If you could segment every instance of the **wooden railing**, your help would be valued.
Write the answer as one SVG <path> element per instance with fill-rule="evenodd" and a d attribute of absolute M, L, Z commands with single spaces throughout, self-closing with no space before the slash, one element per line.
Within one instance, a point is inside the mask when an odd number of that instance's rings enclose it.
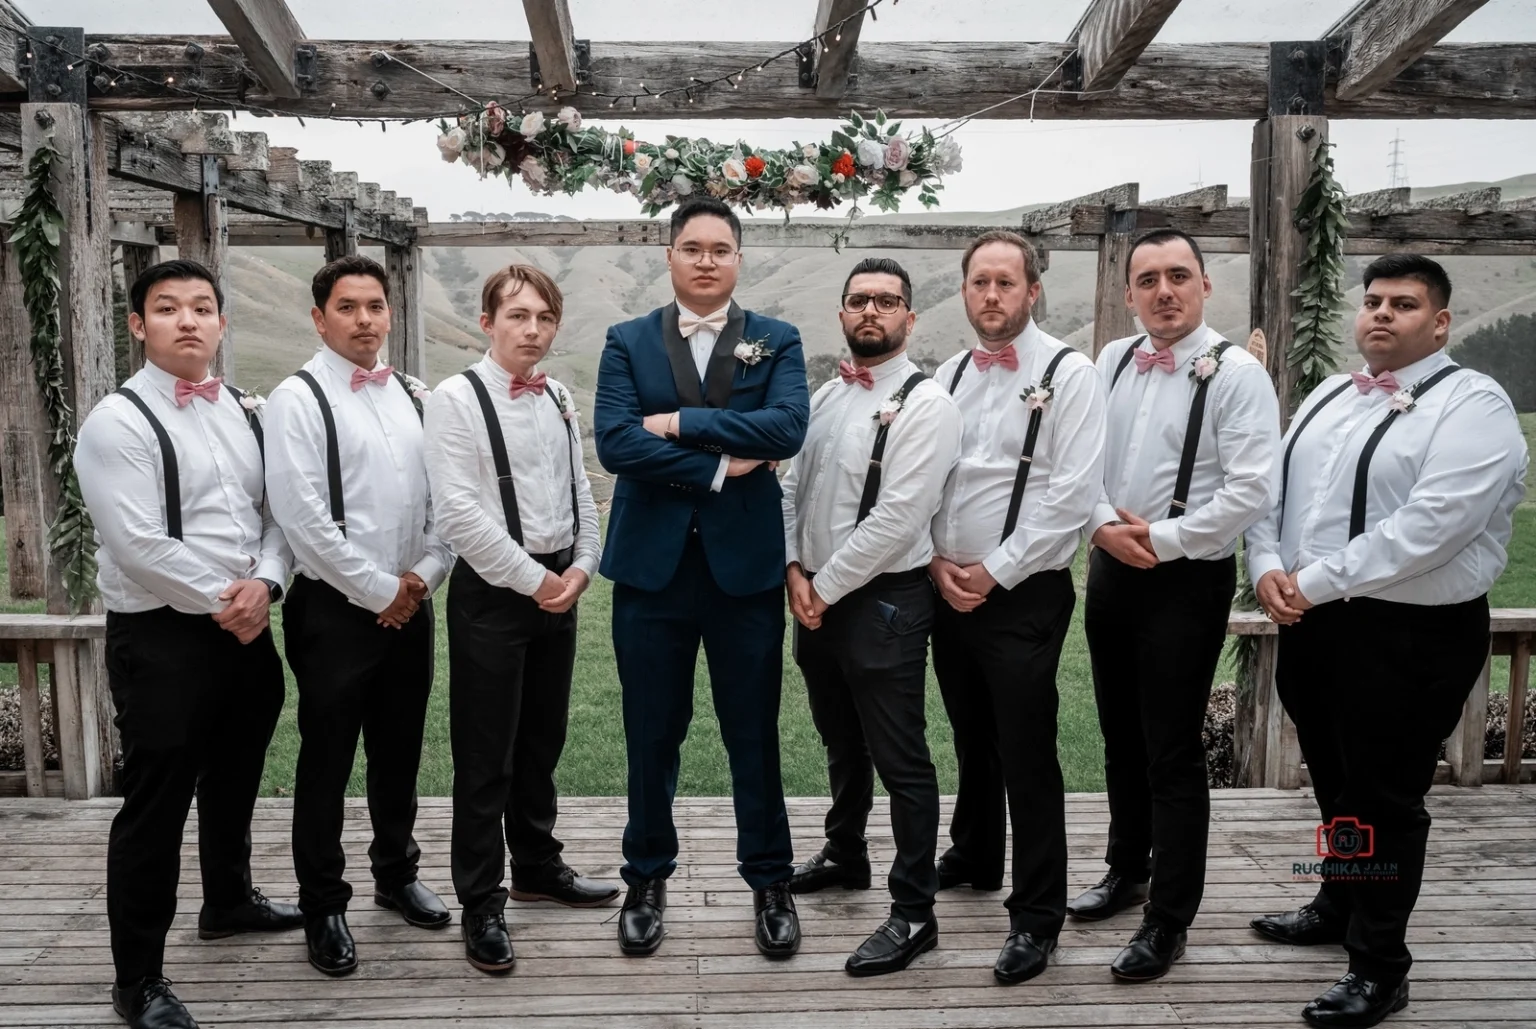
<path fill-rule="evenodd" d="M 1446 759 L 1439 762 L 1434 782 L 1477 787 L 1485 783 L 1512 783 L 1536 781 L 1536 759 L 1522 759 L 1524 711 L 1533 641 L 1536 636 L 1536 609 L 1493 609 L 1490 617 L 1491 647 L 1484 668 L 1464 706 L 1460 723 L 1446 743 Z M 1234 728 L 1234 785 L 1297 788 L 1310 783 L 1301 755 L 1294 726 L 1277 698 L 1274 676 L 1279 628 L 1260 612 L 1232 612 L 1228 634 L 1259 636 L 1256 682 L 1252 694 L 1239 697 Z M 1509 656 L 1509 708 L 1503 759 L 1484 759 L 1484 745 L 1493 656 Z"/>
<path fill-rule="evenodd" d="M 104 727 L 98 724 L 96 699 L 81 688 L 79 651 L 105 636 L 105 615 L 0 615 L 0 662 L 17 664 L 24 754 L 24 772 L 0 771 L 0 796 L 60 796 L 78 800 L 108 792 L 113 784 L 105 782 L 101 771 L 100 732 Z M 42 713 L 38 669 L 48 665 L 55 741 L 59 757 L 59 771 L 45 771 Z"/>

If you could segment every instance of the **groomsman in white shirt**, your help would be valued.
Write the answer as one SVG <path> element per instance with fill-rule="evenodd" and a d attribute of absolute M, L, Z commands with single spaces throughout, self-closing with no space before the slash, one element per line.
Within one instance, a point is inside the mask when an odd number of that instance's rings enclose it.
<path fill-rule="evenodd" d="M 367 796 L 374 837 L 369 851 L 376 904 L 400 911 L 408 923 L 429 929 L 447 926 L 451 916 L 438 897 L 416 879 L 420 852 L 412 833 L 417 806 L 415 788 L 434 666 L 432 594 L 445 577 L 453 555 L 434 533 L 426 470 L 418 384 L 378 360 L 390 326 L 386 273 L 368 257 L 347 256 L 327 264 L 313 277 L 313 320 L 324 345 L 300 371 L 280 384 L 270 397 L 267 481 L 273 512 L 293 549 L 297 575 L 284 609 L 285 651 L 298 684 L 300 743 L 294 795 L 293 849 L 311 965 L 326 975 L 347 975 L 357 967 L 356 949 L 344 915 L 353 890 L 344 878 L 344 800 L 360 733 L 367 758 Z"/>
<path fill-rule="evenodd" d="M 1030 317 L 1041 288 L 1037 254 L 1026 240 L 1011 231 L 992 231 L 979 236 L 962 257 L 962 297 L 979 345 L 949 359 L 934 376 L 954 397 L 965 424 L 960 459 L 932 525 L 935 555 L 928 568 L 940 595 L 933 637 L 934 667 L 954 735 L 960 778 L 950 833 L 953 844 L 937 863 L 941 890 L 969 882 L 977 890 L 996 890 L 1003 882 L 1006 806 L 1014 831 L 1009 935 L 993 970 L 1003 983 L 1020 983 L 1044 971 L 1063 924 L 1067 899 L 1067 851 L 1063 779 L 1057 755 L 1057 667 L 1076 599 L 1070 567 L 1103 486 L 1104 400 L 1094 362 L 1040 329 Z"/>
<path fill-rule="evenodd" d="M 1276 395 L 1263 364 L 1204 325 L 1202 305 L 1212 290 L 1197 243 L 1176 230 L 1155 230 L 1134 242 L 1128 261 L 1127 297 L 1145 333 L 1108 344 L 1097 358 L 1108 410 L 1104 494 L 1087 528 L 1094 547 L 1088 574 L 1085 624 L 1105 753 L 1109 806 L 1108 875 L 1067 907 L 1075 919 L 1100 920 L 1146 897 L 1143 923 L 1110 967 L 1116 979 L 1134 982 L 1159 978 L 1182 953 L 1203 893 L 1209 813 L 1206 761 L 1201 732 L 1213 677 L 1223 648 L 1235 584 L 1235 551 L 1239 536 L 1271 507 L 1279 427 Z"/>
<path fill-rule="evenodd" d="M 575 407 L 568 388 L 537 370 L 559 330 L 564 299 L 552 278 L 531 265 L 513 264 L 490 275 L 483 288 L 481 326 L 492 344 L 476 367 L 445 380 L 435 391 L 426 411 L 427 458 L 437 533 L 457 553 L 448 595 L 450 725 L 454 770 L 451 862 L 468 962 L 492 974 L 511 970 L 516 960 L 504 918 L 506 853 L 512 852 L 512 898 L 594 908 L 617 897 L 617 887 L 581 877 L 560 858 L 562 843 L 552 835 L 558 810 L 554 774 L 565 740 L 576 645 L 577 602 L 597 570 L 600 554 L 597 511 L 584 465 Z"/>
<path fill-rule="evenodd" d="M 1276 679 L 1281 700 L 1294 722 L 1321 813 L 1325 877 L 1316 899 L 1298 910 L 1255 919 L 1252 926 L 1265 937 L 1292 944 L 1344 943 L 1349 973 L 1302 1011 L 1307 1022 L 1321 1026 L 1371 1026 L 1408 1005 L 1406 928 L 1421 886 L 1430 818 L 1422 801 L 1432 782 L 1440 744 L 1453 730 L 1490 647 L 1487 591 L 1505 567 L 1514 511 L 1523 496 L 1529 454 L 1515 411 L 1505 391 L 1487 375 L 1457 367 L 1443 351 L 1449 339 L 1451 283 L 1441 265 L 1420 255 L 1383 256 L 1368 266 L 1354 333 L 1366 370 L 1328 378 L 1301 404 L 1285 441 L 1281 492 L 1271 512 L 1248 533 L 1247 565 L 1261 605 L 1281 625 Z M 1394 874 L 1359 873 L 1353 861 L 1363 857 Z"/>
<path fill-rule="evenodd" d="M 282 669 L 269 627 L 268 608 L 287 579 L 290 554 L 264 503 L 260 402 L 207 375 L 225 326 L 221 291 L 206 268 L 180 259 L 150 267 L 130 288 L 129 331 L 144 345 L 145 367 L 97 405 L 81 427 L 75 458 L 80 489 L 95 528 L 98 588 L 107 611 L 106 664 L 122 745 L 122 805 L 113 820 L 107 849 L 107 911 L 115 973 L 113 1007 L 135 1029 L 195 1029 L 196 1024 L 162 973 L 166 935 L 176 912 L 183 832 L 189 804 L 196 795 L 203 901 L 197 935 L 207 940 L 252 931 L 295 929 L 303 922 L 296 906 L 270 901 L 251 885 L 249 829 L 265 756 L 285 696 Z"/>
<path fill-rule="evenodd" d="M 938 883 L 934 860 L 939 813 L 938 788 L 925 734 L 926 659 L 935 601 L 926 570 L 933 551 L 928 529 L 959 453 L 961 418 L 953 400 L 908 359 L 905 345 L 915 323 L 909 276 L 896 261 L 872 257 L 857 264 L 844 284 L 840 320 L 853 358 L 812 397 L 807 441 L 783 480 L 788 595 L 795 625 L 794 656 L 805 678 L 813 720 L 827 749 L 832 801 L 826 820 L 827 846 L 797 868 L 790 888 L 801 893 L 835 884 L 868 888 L 870 871 L 864 830 L 873 799 L 873 773 L 877 770 L 888 793 L 897 853 L 890 872 L 891 917 L 846 960 L 849 974 L 867 976 L 899 971 L 939 941 L 933 905 Z"/>

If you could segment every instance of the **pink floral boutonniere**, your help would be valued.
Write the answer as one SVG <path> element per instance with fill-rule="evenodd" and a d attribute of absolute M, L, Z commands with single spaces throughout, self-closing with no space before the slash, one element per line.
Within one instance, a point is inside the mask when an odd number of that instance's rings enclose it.
<path fill-rule="evenodd" d="M 1047 385 L 1038 384 L 1030 386 L 1020 395 L 1020 399 L 1025 403 L 1027 409 L 1031 412 L 1039 411 L 1043 412 L 1047 407 L 1054 394 L 1053 388 Z"/>
<path fill-rule="evenodd" d="M 563 388 L 553 392 L 557 405 L 558 409 L 563 419 L 568 422 L 572 421 L 575 415 L 575 412 L 568 395 Z"/>
<path fill-rule="evenodd" d="M 1196 359 L 1189 374 L 1191 379 L 1201 382 L 1208 380 L 1219 370 L 1221 355 L 1221 349 L 1214 345 Z"/>
<path fill-rule="evenodd" d="M 1399 389 L 1390 396 L 1389 403 L 1389 411 L 1397 413 L 1409 413 L 1416 405 L 1416 398 L 1410 389 Z"/>

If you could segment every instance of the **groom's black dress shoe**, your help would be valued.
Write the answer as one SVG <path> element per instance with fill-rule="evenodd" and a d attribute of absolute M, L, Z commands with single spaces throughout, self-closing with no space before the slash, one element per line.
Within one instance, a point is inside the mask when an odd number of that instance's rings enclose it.
<path fill-rule="evenodd" d="M 1290 945 L 1305 946 L 1343 943 L 1346 933 L 1346 927 L 1342 922 L 1325 918 L 1313 905 L 1307 904 L 1296 910 L 1254 918 L 1249 924 L 1255 931 L 1272 940 Z"/>
<path fill-rule="evenodd" d="M 306 922 L 305 930 L 309 963 L 323 974 L 335 977 L 348 975 L 355 971 L 358 963 L 354 941 L 346 922 L 344 914 L 334 914 Z"/>
<path fill-rule="evenodd" d="M 938 859 L 936 866 L 938 877 L 938 888 L 942 891 L 969 884 L 973 890 L 980 892 L 995 892 L 1002 888 L 1001 878 L 995 881 L 978 881 L 970 870 L 957 859 L 947 854 Z"/>
<path fill-rule="evenodd" d="M 841 887 L 849 889 L 868 889 L 871 885 L 871 866 L 867 856 L 855 859 L 845 859 L 831 855 L 826 848 L 796 866 L 789 882 L 791 893 L 802 894 L 814 892 L 830 887 Z"/>
<path fill-rule="evenodd" d="M 766 957 L 777 959 L 788 958 L 797 952 L 801 943 L 801 933 L 795 904 L 788 882 L 779 882 L 754 892 L 754 905 L 756 913 L 755 940 L 758 950 Z"/>
<path fill-rule="evenodd" d="M 490 973 L 499 974 L 511 971 L 515 965 L 515 955 L 502 911 L 494 911 L 476 914 L 467 914 L 461 917 L 461 927 L 468 962 L 477 969 Z"/>
<path fill-rule="evenodd" d="M 510 896 L 515 900 L 523 902 L 551 901 L 571 908 L 586 908 L 603 906 L 617 897 L 619 891 L 616 886 L 582 876 L 562 863 L 556 867 L 541 871 L 536 875 L 529 873 L 521 875 L 514 869 Z"/>
<path fill-rule="evenodd" d="M 1142 982 L 1160 978 L 1168 972 L 1173 962 L 1186 952 L 1187 932 L 1147 918 L 1133 935 L 1129 944 L 1120 953 L 1111 964 L 1111 973 L 1118 980 L 1128 982 Z"/>
<path fill-rule="evenodd" d="M 204 940 L 220 939 L 243 933 L 297 930 L 304 925 L 304 918 L 297 905 L 274 901 L 265 897 L 259 889 L 253 889 L 245 902 L 230 909 L 215 909 L 205 903 L 199 913 L 198 936 Z"/>
<path fill-rule="evenodd" d="M 1394 986 L 1360 978 L 1354 973 L 1348 973 L 1331 988 L 1303 1009 L 1302 1016 L 1310 1025 L 1326 1027 L 1374 1027 L 1389 1015 L 1408 1007 L 1409 991 L 1406 977 Z"/>
<path fill-rule="evenodd" d="M 1067 912 L 1076 920 L 1095 921 L 1108 918 L 1133 905 L 1145 902 L 1148 895 L 1148 884 L 1144 882 L 1133 882 L 1118 874 L 1112 872 L 1105 875 L 1098 883 L 1067 904 Z"/>
<path fill-rule="evenodd" d="M 861 977 L 880 975 L 905 970 L 917 956 L 936 947 L 938 940 L 937 922 L 931 916 L 914 935 L 911 931 L 909 922 L 893 915 L 848 957 L 845 968 L 850 975 Z"/>
<path fill-rule="evenodd" d="M 1056 950 L 1058 941 L 1056 937 L 1047 937 L 1014 930 L 1008 937 L 995 963 L 994 974 L 998 981 L 1010 985 L 1024 982 L 1035 977 L 1045 970 L 1049 963 L 1050 955 Z"/>
<path fill-rule="evenodd" d="M 436 929 L 446 927 L 451 921 L 452 916 L 446 906 L 436 894 L 417 880 L 391 891 L 375 890 L 374 901 L 376 905 L 400 912 L 408 924 L 421 928 Z"/>
<path fill-rule="evenodd" d="M 663 915 L 666 905 L 666 885 L 664 879 L 653 879 L 629 886 L 618 920 L 618 936 L 621 953 L 637 956 L 650 955 L 658 949 L 665 935 Z"/>
<path fill-rule="evenodd" d="M 172 991 L 170 981 L 161 976 L 148 976 L 126 987 L 121 987 L 114 983 L 111 993 L 113 1007 L 116 1013 L 127 1021 L 131 1029 L 198 1029 L 198 1024 Z"/>

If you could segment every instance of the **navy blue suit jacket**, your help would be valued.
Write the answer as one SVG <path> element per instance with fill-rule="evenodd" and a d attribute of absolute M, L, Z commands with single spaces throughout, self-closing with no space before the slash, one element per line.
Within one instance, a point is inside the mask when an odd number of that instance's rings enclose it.
<path fill-rule="evenodd" d="M 809 416 L 809 393 L 801 341 L 795 326 L 731 306 L 726 327 L 717 340 L 701 386 L 689 346 L 677 329 L 676 303 L 610 328 L 601 360 L 594 411 L 596 450 L 602 467 L 617 476 L 601 572 L 613 581 L 647 591 L 661 591 L 672 581 L 691 529 L 696 523 L 710 571 L 722 591 L 736 597 L 781 587 L 786 573 L 780 485 L 776 473 L 765 465 L 743 476 L 725 479 L 720 493 L 710 490 L 722 456 L 783 462 L 797 454 L 803 444 Z M 679 441 L 668 441 L 643 429 L 643 416 L 679 410 Z M 768 354 L 750 366 L 733 355 L 743 340 L 762 344 Z"/>

